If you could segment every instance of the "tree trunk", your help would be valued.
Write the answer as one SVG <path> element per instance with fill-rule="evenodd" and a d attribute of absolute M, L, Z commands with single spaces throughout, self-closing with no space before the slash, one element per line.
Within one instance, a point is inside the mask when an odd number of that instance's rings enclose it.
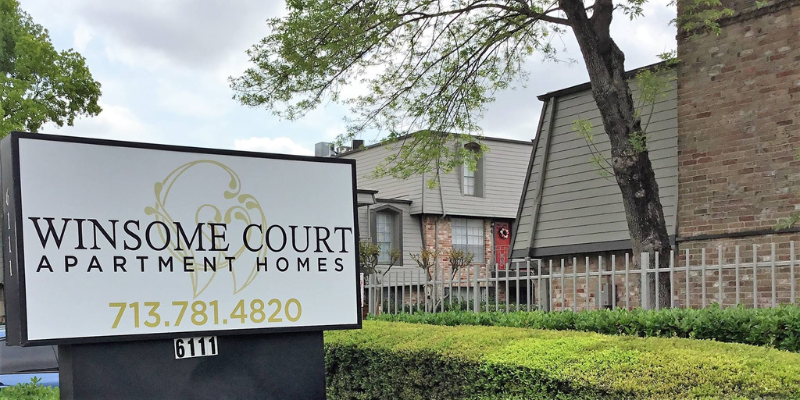
<path fill-rule="evenodd" d="M 645 143 L 644 150 L 634 148 L 631 137 L 642 132 L 640 119 L 636 116 L 634 104 L 625 74 L 624 55 L 611 38 L 609 31 L 614 6 L 611 0 L 597 0 L 593 8 L 592 18 L 588 17 L 583 2 L 576 0 L 560 0 L 559 5 L 564 11 L 580 47 L 590 79 L 593 96 L 601 114 L 605 130 L 611 142 L 611 162 L 616 179 L 621 192 L 636 265 L 640 265 L 639 254 L 650 253 L 650 268 L 655 265 L 655 255 L 659 254 L 659 268 L 668 268 L 671 249 L 656 179 Z M 661 306 L 670 306 L 670 284 L 668 278 L 663 278 L 658 288 Z M 655 274 L 648 274 L 650 289 L 649 305 L 655 305 Z"/>

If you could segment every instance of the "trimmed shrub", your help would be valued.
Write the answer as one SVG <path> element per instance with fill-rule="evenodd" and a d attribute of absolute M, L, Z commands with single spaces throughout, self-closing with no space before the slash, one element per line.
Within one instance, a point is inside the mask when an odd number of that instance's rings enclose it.
<path fill-rule="evenodd" d="M 611 336 L 580 332 L 563 332 L 497 327 L 463 326 L 449 327 L 374 321 L 365 321 L 361 331 L 333 331 L 325 333 L 327 391 L 330 399 L 586 399 L 609 398 L 623 399 L 726 398 L 800 398 L 800 354 L 742 345 L 680 339 L 646 338 Z"/>
<path fill-rule="evenodd" d="M 44 386 L 40 384 L 38 378 L 32 378 L 31 382 L 18 384 L 14 386 L 7 387 L 0 390 L 0 400 L 58 400 L 60 396 L 59 392 L 59 388 Z"/>
<path fill-rule="evenodd" d="M 574 312 L 570 311 L 548 312 L 482 312 L 477 314 L 467 311 L 455 311 L 440 313 L 384 314 L 377 316 L 378 320 L 453 326 L 465 325 L 501 326 L 539 329 L 584 331 L 612 335 L 631 335 L 643 337 L 671 337 L 714 340 L 722 342 L 737 343 L 771 347 L 800 353 L 800 306 L 784 306 L 776 308 L 754 309 L 739 307 L 721 308 L 717 305 L 703 309 L 666 309 L 658 311 L 637 309 L 630 311 L 621 309 Z"/>

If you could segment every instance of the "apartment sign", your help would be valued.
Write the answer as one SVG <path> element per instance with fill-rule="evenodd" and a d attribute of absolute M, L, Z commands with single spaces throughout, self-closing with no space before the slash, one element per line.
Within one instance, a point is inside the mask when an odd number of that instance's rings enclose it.
<path fill-rule="evenodd" d="M 354 161 L 190 148 L 18 133 L 12 133 L 0 146 L 4 218 L 3 231 L 8 343 L 34 345 L 264 332 L 287 332 L 360 327 Z"/>

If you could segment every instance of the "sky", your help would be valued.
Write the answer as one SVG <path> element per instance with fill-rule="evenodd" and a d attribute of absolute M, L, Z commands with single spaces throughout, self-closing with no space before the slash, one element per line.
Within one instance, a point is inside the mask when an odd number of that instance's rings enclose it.
<path fill-rule="evenodd" d="M 332 140 L 345 129 L 343 119 L 349 108 L 333 103 L 326 104 L 297 121 L 282 120 L 264 109 L 246 107 L 233 100 L 227 77 L 240 75 L 248 66 L 247 49 L 268 34 L 266 19 L 285 14 L 285 2 L 281 0 L 58 0 L 19 0 L 23 9 L 48 30 L 56 49 L 74 48 L 84 56 L 94 78 L 102 84 L 101 114 L 95 117 L 78 119 L 72 127 L 43 126 L 42 133 L 201 147 L 312 155 L 315 143 Z M 526 62 L 529 79 L 516 85 L 516 89 L 497 93 L 495 102 L 489 104 L 481 125 L 485 136 L 525 140 L 533 139 L 542 105 L 535 96 L 588 81 L 588 77 L 576 42 L 570 31 L 555 43 L 561 59 L 574 59 L 574 63 L 547 62 L 536 56 Z M 632 21 L 620 13 L 612 24 L 612 36 L 626 55 L 626 67 L 631 69 L 657 62 L 657 54 L 676 48 L 675 27 L 668 24 L 676 12 L 667 0 L 651 0 L 645 7 L 645 17 Z M 380 132 L 363 138 L 369 143 L 379 139 Z"/>

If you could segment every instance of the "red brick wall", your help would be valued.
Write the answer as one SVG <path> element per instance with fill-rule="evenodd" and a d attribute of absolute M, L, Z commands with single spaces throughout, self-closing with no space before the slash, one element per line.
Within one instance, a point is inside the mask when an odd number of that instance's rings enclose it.
<path fill-rule="evenodd" d="M 444 270 L 446 274 L 450 272 L 449 252 L 452 248 L 452 234 L 451 217 L 440 218 L 439 216 L 424 216 L 423 221 L 424 239 L 423 243 L 430 251 L 438 246 L 439 252 L 439 266 Z M 489 261 L 493 260 L 492 235 L 491 219 L 484 219 L 484 260 Z M 485 272 L 485 267 L 481 268 L 481 277 Z M 461 277 L 466 279 L 466 273 L 464 270 Z M 438 225 L 438 243 L 436 239 L 437 231 L 437 223 Z"/>
<path fill-rule="evenodd" d="M 438 262 L 440 267 L 444 274 L 445 279 L 449 279 L 451 272 L 451 267 L 448 255 L 452 245 L 452 234 L 451 217 L 447 216 L 443 218 L 431 215 L 423 217 L 424 244 L 430 251 L 438 246 L 439 252 Z M 474 263 L 474 267 L 480 268 L 479 273 L 479 279 L 484 279 L 486 276 L 486 261 L 493 261 L 494 259 L 492 244 L 492 219 L 484 219 L 484 263 Z M 467 270 L 462 270 L 453 279 L 467 280 Z M 485 287 L 485 282 L 480 282 L 480 287 Z M 474 275 L 470 275 L 470 280 L 474 279 Z M 438 242 L 436 241 L 437 237 L 438 230 Z M 436 279 L 441 279 L 441 276 Z"/>
<path fill-rule="evenodd" d="M 752 232 L 756 234 L 738 238 L 684 241 L 678 247 L 681 265 L 685 265 L 684 251 L 690 250 L 689 265 L 700 265 L 701 249 L 706 248 L 706 265 L 718 264 L 718 247 L 723 249 L 723 263 L 735 263 L 735 248 L 740 245 L 740 263 L 752 263 L 752 245 L 756 243 L 759 261 L 771 261 L 771 242 L 776 244 L 775 261 L 789 260 L 789 241 L 800 239 L 797 234 L 771 234 L 780 220 L 788 218 L 800 209 L 800 162 L 796 159 L 800 150 L 800 1 L 779 1 L 759 10 L 751 0 L 722 0 L 737 14 L 722 24 L 722 34 L 705 33 L 679 39 L 678 56 L 681 61 L 678 68 L 678 157 L 679 169 L 678 238 L 687 238 L 699 235 L 721 235 L 737 232 Z M 720 278 L 715 271 L 706 276 L 707 302 L 735 303 L 737 281 L 733 270 L 725 270 Z M 762 307 L 771 304 L 771 274 L 769 269 L 759 269 L 755 280 L 759 295 L 755 300 Z M 738 279 L 740 302 L 753 304 L 753 269 L 743 268 Z M 789 269 L 779 267 L 776 272 L 778 302 L 789 302 Z M 692 306 L 700 306 L 702 281 L 699 272 L 691 272 L 689 297 Z M 676 283 L 678 302 L 686 303 L 685 276 Z M 724 295 L 718 297 L 720 284 Z"/>
<path fill-rule="evenodd" d="M 794 1 L 792 7 L 753 14 L 743 13 L 722 27 L 722 34 L 704 33 L 679 40 L 678 56 L 681 61 L 678 68 L 678 152 L 679 172 L 678 237 L 771 229 L 783 218 L 787 218 L 800 207 L 800 162 L 796 158 L 800 145 L 800 2 Z M 728 0 L 729 6 L 740 7 L 748 2 Z"/>

